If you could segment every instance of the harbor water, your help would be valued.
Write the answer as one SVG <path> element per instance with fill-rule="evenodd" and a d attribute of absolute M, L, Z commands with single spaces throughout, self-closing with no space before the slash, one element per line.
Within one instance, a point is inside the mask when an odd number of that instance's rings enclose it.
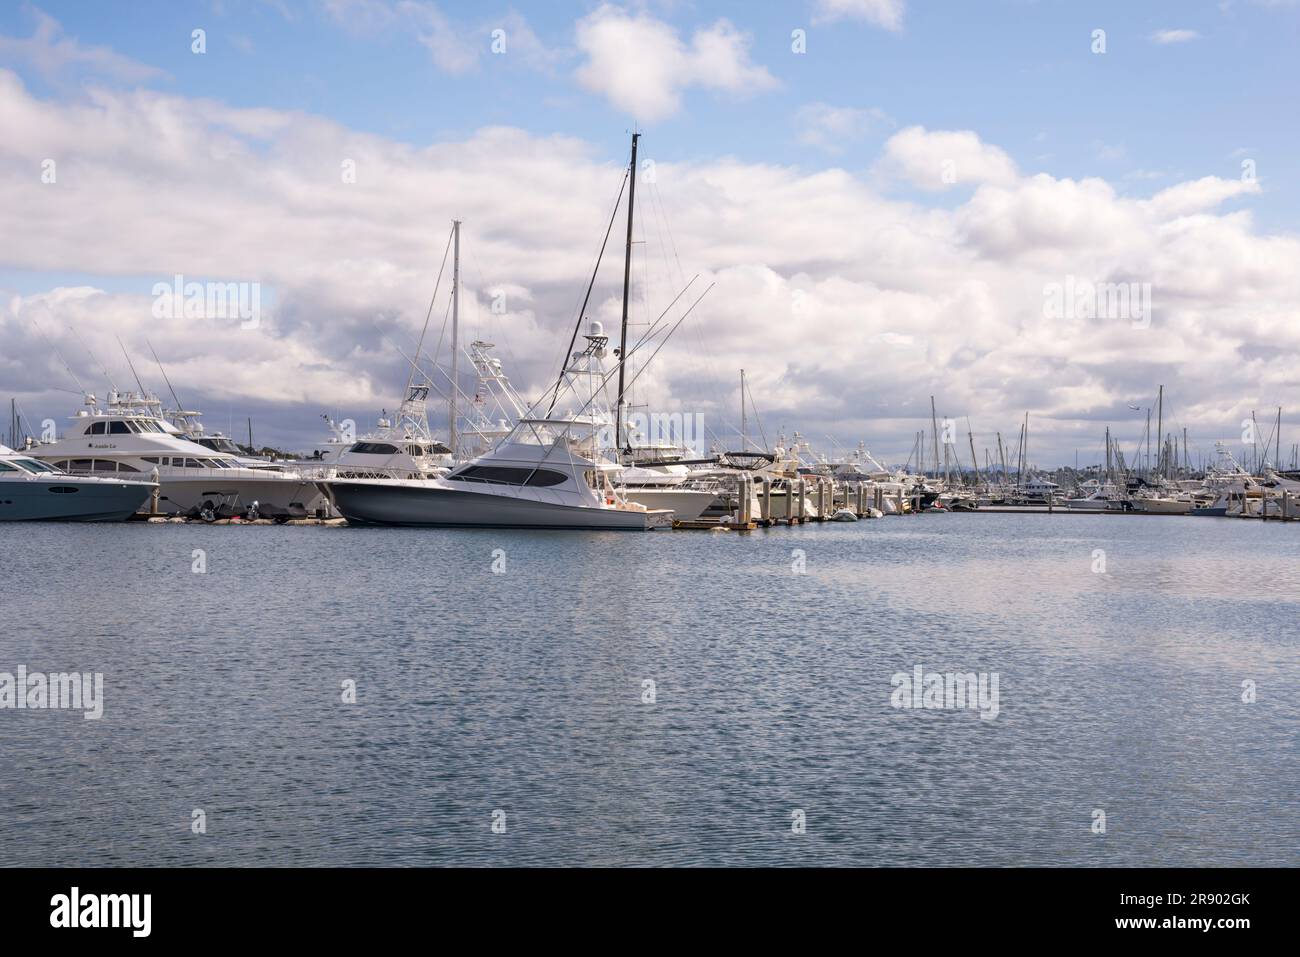
<path fill-rule="evenodd" d="M 1294 865 L 1300 842 L 1295 736 L 1300 709 L 1300 527 L 1262 522 L 1158 517 L 933 514 L 752 532 L 591 533 L 134 524 L 0 526 L 0 579 L 6 597 L 0 671 L 103 673 L 102 718 L 49 708 L 0 709 L 0 840 L 5 865 L 1208 865 Z M 997 709 L 897 707 L 896 678 L 915 671 L 997 676 Z"/>

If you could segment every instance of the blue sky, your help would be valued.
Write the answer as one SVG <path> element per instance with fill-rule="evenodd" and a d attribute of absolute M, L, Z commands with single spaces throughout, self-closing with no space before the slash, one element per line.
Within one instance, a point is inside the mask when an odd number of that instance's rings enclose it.
<path fill-rule="evenodd" d="M 1293 121 L 1300 81 L 1300 7 L 1282 2 L 1087 2 L 1004 0 L 974 3 L 950 1 L 908 4 L 902 31 L 849 20 L 816 24 L 813 5 L 727 2 L 649 4 L 655 15 L 687 31 L 725 16 L 752 38 L 752 55 L 781 85 L 760 96 L 737 97 L 690 89 L 683 112 L 653 126 L 652 154 L 673 159 L 731 154 L 749 161 L 820 167 L 861 165 L 896 126 L 975 130 L 1010 153 L 1024 169 L 1072 177 L 1100 175 L 1134 191 L 1202 175 L 1237 176 L 1243 155 L 1255 159 L 1270 200 L 1257 211 L 1263 223 L 1289 227 L 1300 210 L 1300 125 Z M 84 43 L 101 44 L 166 72 L 153 86 L 241 106 L 301 110 L 329 117 L 349 127 L 417 144 L 462 137 L 487 124 L 514 125 L 542 135 L 564 132 L 603 146 L 612 158 L 623 154 L 628 116 L 572 82 L 574 20 L 598 4 L 443 2 L 439 8 L 484 54 L 475 67 L 457 75 L 438 69 L 410 32 L 399 29 L 362 32 L 347 28 L 313 2 L 226 0 L 216 3 L 138 2 L 89 4 L 81 0 L 52 0 L 38 4 Z M 798 142 L 799 107 L 813 101 L 885 112 L 887 118 L 837 156 Z M 519 12 L 557 59 L 552 70 L 540 72 L 520 66 L 511 56 L 489 56 L 490 30 L 511 11 Z M 22 37 L 33 28 L 30 5 L 13 2 L 0 11 L 0 33 Z M 1165 29 L 1195 30 L 1197 38 L 1157 45 L 1151 35 Z M 198 26 L 208 31 L 207 57 L 190 53 L 190 32 Z M 791 53 L 791 30 L 808 30 L 807 54 Z M 1107 52 L 1093 55 L 1091 33 L 1106 30 Z M 27 72 L 34 90 L 50 88 L 40 75 Z"/>
<path fill-rule="evenodd" d="M 1295 383 L 1300 131 L 1292 116 L 1300 86 L 1300 4 L 1283 0 L 1144 2 L 813 0 L 802 2 L 461 3 L 450 0 L 225 0 L 189 3 L 41 1 L 0 7 L 0 68 L 17 78 L 0 92 L 0 116 L 25 118 L 0 147 L 1 229 L 27 238 L 0 251 L 0 291 L 9 296 L 10 355 L 29 313 L 87 324 L 87 337 L 133 335 L 142 297 L 158 279 L 260 280 L 278 316 L 255 351 L 282 364 L 241 378 L 237 355 L 192 354 L 180 336 L 174 346 L 196 394 L 210 406 L 264 417 L 270 433 L 291 445 L 323 405 L 368 421 L 398 367 L 353 327 L 357 309 L 392 312 L 409 330 L 429 292 L 428 261 L 453 216 L 463 216 L 483 298 L 495 282 L 517 291 L 504 325 L 524 390 L 540 387 L 551 359 L 532 359 L 565 335 L 633 123 L 645 131 L 642 155 L 669 171 L 655 200 L 670 217 L 685 269 L 720 284 L 698 323 L 721 344 L 709 367 L 687 351 L 646 377 L 647 388 L 728 424 L 734 368 L 745 364 L 773 420 L 903 455 L 938 393 L 941 415 L 974 416 L 979 434 L 1011 433 L 1026 406 L 1039 416 L 1043 452 L 1069 462 L 1078 443 L 1099 444 L 1104 425 L 1148 404 L 1158 382 L 1202 444 L 1233 434 L 1247 412 L 1300 401 Z M 1152 281 L 1157 305 L 1154 330 L 1110 329 L 1105 336 L 1043 323 L 1043 290 L 1072 277 Z M 361 154 L 372 172 L 363 204 L 326 183 L 341 157 Z M 17 359 L 0 387 L 35 405 L 59 400 Z M 63 164 L 59 190 L 42 189 L 31 171 L 52 154 Z M 954 155 L 962 172 L 954 185 L 935 183 L 937 164 Z M 615 306 L 616 283 L 597 287 L 602 316 Z M 647 300 L 664 301 L 675 291 L 648 282 Z M 493 29 L 506 30 L 506 54 L 492 53 Z M 806 30 L 806 53 L 792 52 L 793 30 Z M 206 30 L 206 53 L 190 49 L 196 28 Z M 94 287 L 96 296 L 56 294 L 73 286 Z"/>

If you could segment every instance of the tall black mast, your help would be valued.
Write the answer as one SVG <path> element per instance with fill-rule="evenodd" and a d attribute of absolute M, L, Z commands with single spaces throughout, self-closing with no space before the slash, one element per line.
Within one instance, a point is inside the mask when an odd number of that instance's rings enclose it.
<path fill-rule="evenodd" d="M 619 358 L 619 370 L 616 415 L 616 444 L 620 449 L 624 448 L 623 433 L 624 375 L 628 338 L 627 333 L 629 309 L 630 283 L 630 271 L 633 237 L 633 221 L 637 158 L 637 147 L 640 134 L 633 132 L 632 138 L 625 261 Z"/>

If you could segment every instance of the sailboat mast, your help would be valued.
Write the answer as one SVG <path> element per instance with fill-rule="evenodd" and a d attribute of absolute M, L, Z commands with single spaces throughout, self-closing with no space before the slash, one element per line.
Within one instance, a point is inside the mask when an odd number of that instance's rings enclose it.
<path fill-rule="evenodd" d="M 1280 455 L 1280 425 L 1282 408 L 1278 408 L 1275 431 L 1275 458 L 1274 467 L 1279 470 L 1283 468 Z"/>
<path fill-rule="evenodd" d="M 624 448 L 623 435 L 624 384 L 628 338 L 627 334 L 629 311 L 630 289 L 630 271 L 633 237 L 634 205 L 637 162 L 637 150 L 640 133 L 633 132 L 632 136 L 630 166 L 629 171 L 629 195 L 627 211 L 627 224 L 619 360 L 616 418 L 616 443 L 619 449 Z M 742 390 L 742 409 L 744 399 Z"/>
<path fill-rule="evenodd" d="M 939 457 L 938 453 L 939 447 L 939 442 L 937 426 L 937 418 L 935 408 L 935 400 L 933 395 L 931 396 L 932 414 L 932 436 L 934 456 L 934 466 L 937 478 L 939 467 Z"/>
<path fill-rule="evenodd" d="M 740 371 L 741 434 L 741 452 L 747 451 L 747 423 L 745 401 L 745 372 L 743 368 Z"/>
<path fill-rule="evenodd" d="M 1165 458 L 1164 454 L 1165 440 L 1163 429 L 1163 385 L 1159 385 L 1158 391 L 1157 434 L 1160 441 L 1160 457 L 1157 465 L 1157 469 L 1162 477 L 1164 477 L 1165 471 Z"/>
<path fill-rule="evenodd" d="M 968 440 L 972 457 L 973 470 L 972 487 L 977 486 L 980 479 L 980 474 L 979 463 L 973 442 L 973 435 L 969 418 L 968 416 Z"/>
<path fill-rule="evenodd" d="M 1151 411 L 1148 407 L 1147 414 L 1145 439 L 1146 445 L 1146 466 L 1147 478 L 1150 479 L 1152 475 L 1151 448 L 1151 436 L 1150 425 Z"/>
<path fill-rule="evenodd" d="M 1006 456 L 1000 431 L 996 432 L 1001 467 L 1000 487 L 1005 487 L 1008 481 Z"/>
<path fill-rule="evenodd" d="M 448 447 L 454 457 L 457 447 L 457 427 L 459 380 L 459 362 L 458 321 L 460 290 L 460 263 L 459 246 L 461 221 L 457 220 L 453 222 L 453 272 L 452 295 L 452 324 L 450 378 Z"/>

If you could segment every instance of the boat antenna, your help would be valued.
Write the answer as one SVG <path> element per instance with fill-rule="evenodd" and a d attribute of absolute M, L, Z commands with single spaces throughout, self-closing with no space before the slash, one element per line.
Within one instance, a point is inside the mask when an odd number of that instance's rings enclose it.
<path fill-rule="evenodd" d="M 625 398 L 625 375 L 629 310 L 631 257 L 632 253 L 637 157 L 637 150 L 640 133 L 632 132 L 631 157 L 629 167 L 629 198 L 627 206 L 627 225 L 619 355 L 617 403 L 616 410 L 616 447 L 623 448 L 623 406 Z M 627 450 L 630 452 L 630 441 Z"/>
<path fill-rule="evenodd" d="M 184 410 L 183 407 L 172 386 L 163 366 L 149 340 L 145 339 L 147 344 L 155 361 L 158 366 L 178 411 Z"/>

